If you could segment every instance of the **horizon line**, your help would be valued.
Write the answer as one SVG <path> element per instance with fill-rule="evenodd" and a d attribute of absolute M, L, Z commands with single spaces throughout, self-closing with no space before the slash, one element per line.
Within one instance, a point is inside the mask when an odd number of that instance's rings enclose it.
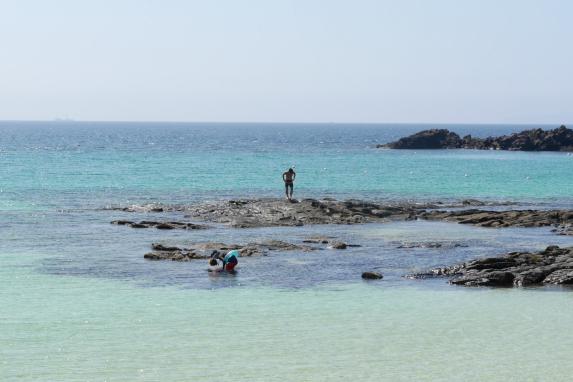
<path fill-rule="evenodd" d="M 22 119 L 0 119 L 0 123 L 55 123 L 68 124 L 81 123 L 108 124 L 115 123 L 119 124 L 123 123 L 128 124 L 224 124 L 256 124 L 260 125 L 264 124 L 285 125 L 303 124 L 312 125 L 480 125 L 484 126 L 497 125 L 544 125 L 548 126 L 553 125 L 559 126 L 563 125 L 567 126 L 569 123 L 541 122 L 352 122 L 316 121 L 309 122 L 309 121 L 213 121 L 188 121 L 150 120 L 145 121 L 139 120 L 88 120 L 61 118 L 63 119 L 51 119 L 47 120 L 39 119 L 30 120 Z"/>

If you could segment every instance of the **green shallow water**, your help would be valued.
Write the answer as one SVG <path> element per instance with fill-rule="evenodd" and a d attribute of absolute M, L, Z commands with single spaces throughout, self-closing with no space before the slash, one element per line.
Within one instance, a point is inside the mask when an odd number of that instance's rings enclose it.
<path fill-rule="evenodd" d="M 541 290 L 438 288 L 387 286 L 385 281 L 299 289 L 259 288 L 230 288 L 202 290 L 161 287 L 142 288 L 128 282 L 45 275 L 34 271 L 34 255 L 29 255 L 28 264 L 2 259 L 0 301 L 0 381 L 381 381 L 413 380 L 428 381 L 567 381 L 573 373 L 573 332 L 571 326 L 573 295 L 557 291 Z"/>

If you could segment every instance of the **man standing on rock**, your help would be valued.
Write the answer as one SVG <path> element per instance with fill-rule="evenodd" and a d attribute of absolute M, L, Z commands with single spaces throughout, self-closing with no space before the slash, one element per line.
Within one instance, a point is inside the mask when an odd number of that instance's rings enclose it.
<path fill-rule="evenodd" d="M 289 170 L 283 173 L 282 177 L 285 184 L 285 193 L 288 200 L 291 201 L 292 199 L 294 183 L 295 177 L 296 179 L 296 174 L 292 168 L 289 168 Z M 289 190 L 290 188 L 290 192 L 289 194 Z"/>

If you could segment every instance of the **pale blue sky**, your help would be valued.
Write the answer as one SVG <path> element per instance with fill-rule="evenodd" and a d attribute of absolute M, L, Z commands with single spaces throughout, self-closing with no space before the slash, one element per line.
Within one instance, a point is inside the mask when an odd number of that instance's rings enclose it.
<path fill-rule="evenodd" d="M 65 117 L 81 120 L 194 121 L 420 122 L 515 123 L 573 123 L 573 1 L 561 0 L 377 0 L 206 0 L 202 1 L 164 0 L 0 0 L 0 120 L 42 120 Z"/>

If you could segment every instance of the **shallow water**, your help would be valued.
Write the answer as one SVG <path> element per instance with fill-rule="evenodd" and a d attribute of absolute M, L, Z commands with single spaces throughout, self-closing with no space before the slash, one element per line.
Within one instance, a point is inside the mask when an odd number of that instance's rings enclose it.
<path fill-rule="evenodd" d="M 383 282 L 307 288 L 297 290 L 268 287 L 240 287 L 209 290 L 162 287 L 143 288 L 121 280 L 89 279 L 40 274 L 26 267 L 8 272 L 4 262 L 1 273 L 7 283 L 0 293 L 2 299 L 11 303 L 0 312 L 2 327 L 0 334 L 0 378 L 4 380 L 113 381 L 202 380 L 225 381 L 301 381 L 458 380 L 476 381 L 489 380 L 568 380 L 573 370 L 571 362 L 573 339 L 570 323 L 573 307 L 572 294 L 552 291 L 448 288 L 432 289 L 422 285 L 401 287 Z"/>
<path fill-rule="evenodd" d="M 513 200 L 532 208 L 573 207 L 573 157 L 564 153 L 526 153 L 450 150 L 424 151 L 376 150 L 373 146 L 431 126 L 397 125 L 286 125 L 14 123 L 0 122 L 0 300 L 0 380 L 115 381 L 169 381 L 192 380 L 212 381 L 453 380 L 568 380 L 573 370 L 570 362 L 573 339 L 569 326 L 572 315 L 571 290 L 558 288 L 510 289 L 470 289 L 450 286 L 443 280 L 407 280 L 402 275 L 424 269 L 517 250 L 539 250 L 550 244 L 573 245 L 573 238 L 551 234 L 550 229 L 487 229 L 447 223 L 418 221 L 383 224 L 266 228 L 234 230 L 217 224 L 208 231 L 137 230 L 108 224 L 112 219 L 181 219 L 181 213 L 143 214 L 107 210 L 103 207 L 153 202 L 173 203 L 255 196 L 281 196 L 281 172 L 295 164 L 297 172 L 296 197 L 334 196 L 384 200 L 457 200 L 468 197 L 492 200 Z M 183 246 L 204 240 L 243 243 L 273 238 L 298 243 L 311 235 L 330 235 L 360 246 L 342 251 L 284 252 L 258 258 L 241 258 L 237 276 L 209 276 L 203 261 L 184 263 L 143 261 L 152 241 Z M 462 126 L 445 126 L 460 133 L 481 136 L 521 130 L 527 126 Z M 383 281 L 362 282 L 360 272 L 371 269 L 384 273 Z M 398 248 L 428 242 L 441 242 L 443 248 Z"/>

